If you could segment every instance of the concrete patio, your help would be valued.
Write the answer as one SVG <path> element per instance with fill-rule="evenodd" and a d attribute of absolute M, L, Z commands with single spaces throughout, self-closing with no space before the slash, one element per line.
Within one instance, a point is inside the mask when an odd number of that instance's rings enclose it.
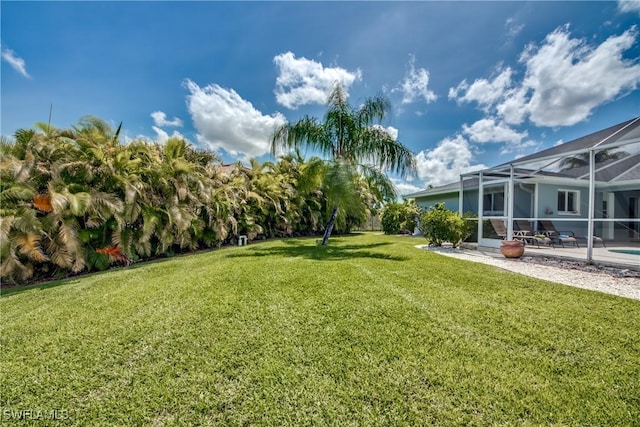
<path fill-rule="evenodd" d="M 640 271 L 640 255 L 630 254 L 626 253 L 612 252 L 612 250 L 640 250 L 640 246 L 634 243 L 622 245 L 611 243 L 607 243 L 607 247 L 598 246 L 593 248 L 593 262 L 600 264 L 632 269 Z M 580 245 L 580 247 L 570 246 L 563 247 L 558 245 L 554 247 L 546 246 L 541 245 L 539 249 L 536 245 L 525 245 L 525 255 L 534 256 L 542 256 L 574 260 L 579 261 L 586 261 L 587 257 L 587 250 L 586 246 Z M 492 256 L 502 257 L 498 248 L 480 247 L 475 243 L 464 243 L 463 247 L 477 250 L 481 253 Z"/>

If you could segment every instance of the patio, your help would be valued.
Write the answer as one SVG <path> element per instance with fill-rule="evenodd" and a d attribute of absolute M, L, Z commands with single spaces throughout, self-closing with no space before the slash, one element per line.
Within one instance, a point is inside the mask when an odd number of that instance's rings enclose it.
<path fill-rule="evenodd" d="M 582 138 L 488 169 L 462 175 L 459 184 L 459 213 L 469 212 L 478 215 L 477 240 L 480 246 L 499 248 L 501 239 L 529 240 L 528 253 L 558 256 L 603 263 L 613 263 L 640 268 L 640 255 L 634 252 L 640 249 L 640 116 Z M 539 249 L 534 240 L 536 235 L 545 235 L 554 239 L 555 248 L 541 245 Z M 494 228 L 499 221 L 505 226 L 499 231 Z M 631 251 L 627 253 L 615 251 Z"/>
<path fill-rule="evenodd" d="M 584 261 L 617 263 L 636 268 L 640 265 L 640 256 L 629 253 L 612 252 L 612 250 L 637 250 L 640 246 L 640 116 L 605 129 L 518 159 L 487 169 L 461 174 L 458 182 L 430 188 L 403 196 L 415 200 L 420 209 L 427 210 L 442 202 L 448 210 L 458 211 L 467 221 L 474 222 L 469 240 L 477 243 L 479 249 L 492 248 L 496 252 L 503 240 L 526 239 L 533 243 L 540 236 L 552 237 L 557 248 L 528 245 L 528 252 L 575 258 Z"/>
<path fill-rule="evenodd" d="M 640 255 L 615 251 L 640 251 L 640 244 L 634 243 L 621 245 L 609 244 L 605 247 L 598 246 L 592 249 L 592 261 L 596 264 L 625 268 L 640 271 Z M 552 247 L 548 246 L 525 245 L 525 256 L 541 256 L 572 260 L 585 262 L 587 255 L 587 249 L 586 245 L 580 245 L 580 247 L 570 246 L 563 247 L 559 246 Z M 463 243 L 465 248 L 478 250 L 481 254 L 498 257 L 502 257 L 498 249 L 484 246 L 479 246 L 475 243 Z"/>

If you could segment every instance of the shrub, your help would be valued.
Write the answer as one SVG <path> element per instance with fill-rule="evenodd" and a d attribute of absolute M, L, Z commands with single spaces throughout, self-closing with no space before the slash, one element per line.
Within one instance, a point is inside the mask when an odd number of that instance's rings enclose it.
<path fill-rule="evenodd" d="M 464 212 L 463 217 L 467 225 L 467 230 L 468 232 L 463 241 L 470 242 L 478 242 L 478 216 L 475 214 L 470 212 Z"/>
<path fill-rule="evenodd" d="M 421 215 L 421 230 L 425 238 L 432 244 L 437 246 L 441 246 L 443 242 L 449 242 L 456 246 L 463 240 L 469 236 L 470 228 L 468 221 L 464 220 L 458 213 L 448 210 L 444 206 L 443 202 L 437 204 Z"/>
<path fill-rule="evenodd" d="M 382 229 L 385 234 L 398 234 L 402 232 L 405 234 L 411 234 L 416 226 L 416 217 L 420 214 L 420 210 L 414 201 L 405 201 L 402 203 L 395 202 L 386 204 L 381 215 L 381 225 Z"/>

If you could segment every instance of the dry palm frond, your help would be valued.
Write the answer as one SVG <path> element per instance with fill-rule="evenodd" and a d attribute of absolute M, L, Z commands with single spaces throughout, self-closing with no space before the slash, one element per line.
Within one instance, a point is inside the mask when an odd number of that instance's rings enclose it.
<path fill-rule="evenodd" d="M 54 240 L 49 240 L 46 245 L 46 251 L 49 255 L 52 262 L 56 265 L 63 268 L 69 268 L 73 265 L 73 261 L 72 257 L 64 247 Z"/>
<path fill-rule="evenodd" d="M 58 235 L 60 241 L 67 249 L 71 253 L 75 253 L 80 245 L 78 238 L 77 231 L 77 223 L 74 221 L 70 221 L 61 223 L 59 228 Z"/>
<path fill-rule="evenodd" d="M 0 218 L 0 242 L 8 242 L 9 234 L 12 228 L 14 222 L 16 218 L 15 216 L 4 216 Z"/>
<path fill-rule="evenodd" d="M 40 245 L 40 235 L 33 233 L 26 233 L 20 235 L 16 237 L 16 245 L 20 252 L 22 254 L 26 256 L 31 260 L 41 262 L 45 262 L 50 259 L 44 254 Z"/>
<path fill-rule="evenodd" d="M 52 186 L 50 183 L 49 187 L 50 189 L 49 193 L 50 205 L 52 206 L 52 210 L 57 214 L 61 214 L 68 208 L 69 200 L 63 194 L 51 191 L 52 190 Z"/>
<path fill-rule="evenodd" d="M 135 249 L 139 256 L 150 256 L 152 253 L 151 243 L 148 241 L 135 240 L 134 243 Z"/>
<path fill-rule="evenodd" d="M 39 211 L 47 213 L 53 211 L 52 199 L 51 194 L 47 193 L 45 194 L 38 194 L 34 196 L 33 203 L 34 208 L 38 209 Z"/>
<path fill-rule="evenodd" d="M 125 256 L 122 252 L 122 248 L 118 245 L 113 245 L 115 246 L 110 246 L 96 249 L 95 252 L 101 254 L 108 255 L 110 263 L 121 262 L 127 265 L 131 264 L 129 258 Z"/>

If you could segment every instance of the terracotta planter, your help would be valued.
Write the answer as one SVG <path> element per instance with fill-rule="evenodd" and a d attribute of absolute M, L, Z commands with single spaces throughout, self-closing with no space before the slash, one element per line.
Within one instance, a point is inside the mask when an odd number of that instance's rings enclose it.
<path fill-rule="evenodd" d="M 524 242 L 517 240 L 511 240 L 509 241 L 502 241 L 500 249 L 501 253 L 507 258 L 520 258 L 524 253 Z"/>

